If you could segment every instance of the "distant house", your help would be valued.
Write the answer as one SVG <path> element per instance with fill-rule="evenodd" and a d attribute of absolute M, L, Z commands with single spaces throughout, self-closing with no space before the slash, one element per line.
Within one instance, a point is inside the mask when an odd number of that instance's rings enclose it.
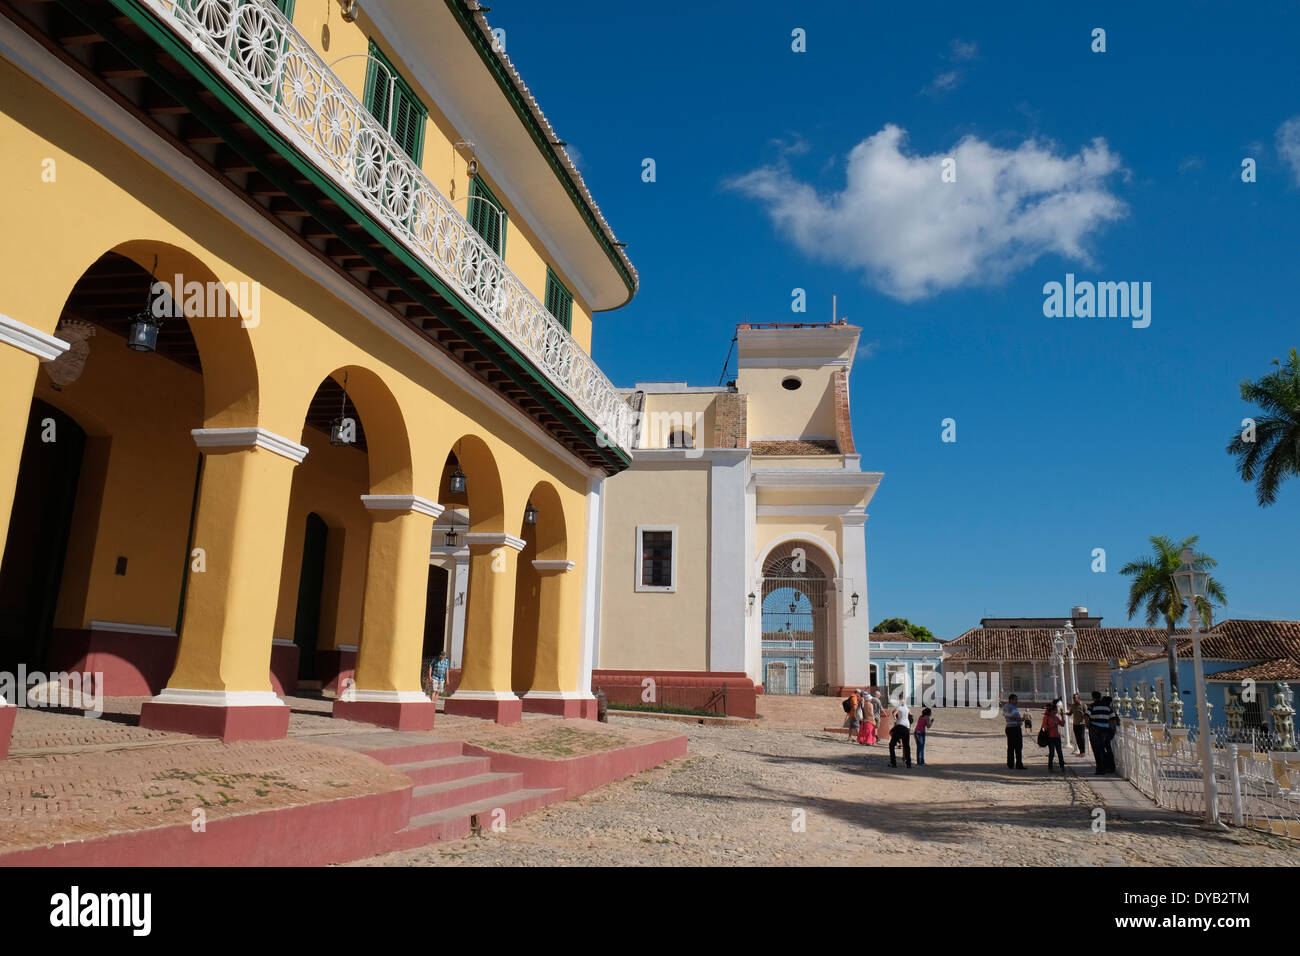
<path fill-rule="evenodd" d="M 943 663 L 944 645 L 938 642 L 898 640 L 900 634 L 873 632 L 870 636 L 871 685 L 894 697 L 901 689 L 907 689 L 910 696 L 919 702 L 923 699 L 929 685 L 934 684 L 938 689 L 943 687 Z M 943 690 L 936 690 L 936 699 L 942 699 Z"/>
<path fill-rule="evenodd" d="M 1162 628 L 1102 628 L 1100 617 L 1090 616 L 1084 607 L 1075 607 L 1068 618 L 984 618 L 978 628 L 973 628 L 943 645 L 942 669 L 950 677 L 955 673 L 986 674 L 991 687 L 995 674 L 1001 699 L 1014 692 L 1024 702 L 1046 702 L 1056 697 L 1065 697 L 1072 680 L 1066 664 L 1065 686 L 1061 686 L 1060 669 L 1052 665 L 1053 643 L 1057 632 L 1063 633 L 1068 619 L 1077 636 L 1074 658 L 1074 674 L 1080 694 L 1088 697 L 1094 689 L 1103 691 L 1111 684 L 1111 662 L 1159 651 L 1165 639 Z"/>
<path fill-rule="evenodd" d="M 1247 730 L 1273 724 L 1271 709 L 1276 702 L 1279 682 L 1290 685 L 1293 696 L 1300 687 L 1300 621 L 1254 620 L 1231 619 L 1217 623 L 1202 639 L 1203 664 L 1206 673 L 1208 701 L 1212 704 L 1211 727 L 1227 727 L 1226 707 L 1232 694 L 1241 696 L 1244 708 L 1243 725 Z M 1124 667 L 1115 666 L 1110 675 L 1113 683 L 1131 693 L 1138 688 L 1147 696 L 1155 682 L 1169 683 L 1165 632 L 1161 629 L 1161 645 L 1145 653 L 1127 655 Z M 1180 628 L 1176 642 L 1179 691 L 1184 703 L 1183 720 L 1188 727 L 1197 727 L 1193 646 L 1189 630 Z"/>

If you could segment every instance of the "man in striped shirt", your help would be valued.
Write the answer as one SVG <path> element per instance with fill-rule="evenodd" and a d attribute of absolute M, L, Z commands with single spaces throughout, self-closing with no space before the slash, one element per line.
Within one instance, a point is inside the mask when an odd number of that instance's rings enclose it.
<path fill-rule="evenodd" d="M 1092 695 L 1092 703 L 1088 709 L 1089 727 L 1089 736 L 1096 764 L 1095 775 L 1102 775 L 1115 768 L 1111 747 L 1111 729 L 1116 717 L 1110 705 L 1102 700 L 1101 692 L 1093 690 Z"/>

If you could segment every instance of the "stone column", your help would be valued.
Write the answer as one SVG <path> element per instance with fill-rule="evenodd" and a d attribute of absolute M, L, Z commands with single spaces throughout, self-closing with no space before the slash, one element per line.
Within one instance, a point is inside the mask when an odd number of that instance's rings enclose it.
<path fill-rule="evenodd" d="M 503 533 L 470 532 L 465 535 L 470 553 L 470 574 L 464 660 L 460 683 L 455 693 L 446 699 L 446 713 L 489 718 L 501 723 L 517 723 L 522 717 L 522 701 L 513 693 L 511 672 L 515 587 L 518 556 L 526 544 L 522 539 Z"/>
<path fill-rule="evenodd" d="M 279 739 L 288 731 L 289 709 L 270 687 L 269 668 L 293 469 L 306 456 L 307 448 L 263 428 L 193 429 L 194 439 L 205 455 L 196 517 L 187 592 L 176 664 L 165 690 L 142 707 L 139 726 L 230 739 Z"/>
<path fill-rule="evenodd" d="M 842 570 L 844 585 L 839 594 L 840 604 L 838 610 L 842 625 L 842 642 L 838 650 L 839 673 L 831 675 L 831 685 L 856 688 L 867 686 L 870 680 L 869 611 L 867 569 L 865 546 L 865 513 L 849 513 L 840 516 Z M 858 607 L 853 609 L 852 593 L 859 594 Z"/>
<path fill-rule="evenodd" d="M 427 730 L 434 725 L 435 704 L 421 691 L 420 666 L 427 602 L 429 547 L 434 519 L 443 511 L 441 505 L 417 495 L 362 495 L 372 520 L 360 641 L 354 685 L 343 692 L 332 708 L 334 716 L 404 730 Z"/>

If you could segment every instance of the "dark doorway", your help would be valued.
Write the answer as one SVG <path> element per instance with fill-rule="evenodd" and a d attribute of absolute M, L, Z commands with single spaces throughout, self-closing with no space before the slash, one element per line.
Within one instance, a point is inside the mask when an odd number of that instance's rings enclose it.
<path fill-rule="evenodd" d="M 429 570 L 427 590 L 426 611 L 422 660 L 427 661 L 436 657 L 445 650 L 445 632 L 449 575 L 447 569 L 432 564 Z"/>
<path fill-rule="evenodd" d="M 299 680 L 316 680 L 316 660 L 319 635 L 328 527 L 320 516 L 313 512 L 307 515 L 293 640 L 299 649 Z"/>
<path fill-rule="evenodd" d="M 3 561 L 0 565 L 0 670 L 14 672 L 20 662 L 35 670 L 44 667 L 57 603 L 86 440 L 85 433 L 73 419 L 49 404 L 34 398 L 29 416 Z"/>

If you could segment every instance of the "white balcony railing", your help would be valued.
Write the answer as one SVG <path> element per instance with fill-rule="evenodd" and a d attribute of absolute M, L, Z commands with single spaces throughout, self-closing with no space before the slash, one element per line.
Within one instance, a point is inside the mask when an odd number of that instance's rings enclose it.
<path fill-rule="evenodd" d="M 244 99 L 324 173 L 378 219 L 405 246 L 525 355 L 598 426 L 602 443 L 628 451 L 635 443 L 634 413 L 591 358 L 484 241 L 270 0 L 141 0 Z"/>

